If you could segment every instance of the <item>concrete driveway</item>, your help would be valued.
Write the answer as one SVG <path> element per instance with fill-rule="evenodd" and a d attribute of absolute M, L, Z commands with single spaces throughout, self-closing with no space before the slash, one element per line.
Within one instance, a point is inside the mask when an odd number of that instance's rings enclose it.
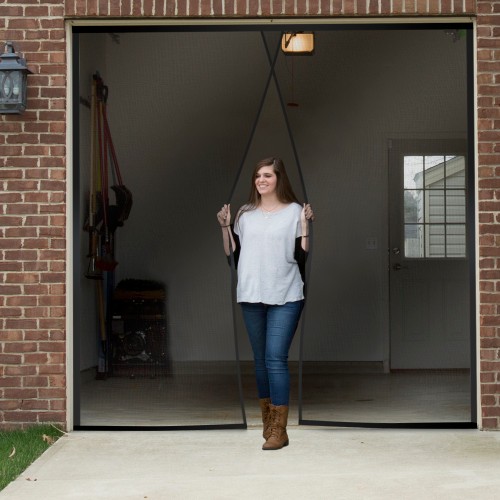
<path fill-rule="evenodd" d="M 455 499 L 500 499 L 500 433 L 471 430 L 417 430 L 323 429 L 292 426 L 289 430 L 290 446 L 280 451 L 261 451 L 262 440 L 259 429 L 239 430 L 127 432 L 77 431 L 64 436 L 18 478 L 0 493 L 0 498 L 20 500 L 95 499 L 155 499 Z"/>

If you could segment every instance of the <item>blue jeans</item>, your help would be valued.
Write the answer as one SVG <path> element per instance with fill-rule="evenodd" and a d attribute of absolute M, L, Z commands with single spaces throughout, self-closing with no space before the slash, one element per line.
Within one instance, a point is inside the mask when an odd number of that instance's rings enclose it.
<path fill-rule="evenodd" d="M 268 305 L 261 303 L 241 303 L 242 313 L 254 355 L 255 371 L 259 398 L 270 398 L 273 405 L 289 405 L 290 379 L 288 364 L 288 352 L 295 333 L 303 306 L 304 300 L 289 302 L 282 305 Z"/>

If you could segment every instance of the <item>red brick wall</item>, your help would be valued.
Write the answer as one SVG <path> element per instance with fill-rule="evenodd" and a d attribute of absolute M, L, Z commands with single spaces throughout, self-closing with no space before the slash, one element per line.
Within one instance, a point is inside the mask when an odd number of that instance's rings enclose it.
<path fill-rule="evenodd" d="M 24 53 L 34 74 L 29 77 L 29 110 L 22 116 L 0 115 L 0 228 L 0 326 L 1 330 L 0 359 L 0 427 L 20 426 L 36 422 L 50 421 L 62 423 L 66 422 L 66 391 L 65 368 L 66 354 L 65 301 L 66 264 L 65 257 L 65 231 L 66 153 L 65 149 L 66 79 L 64 18 L 147 17 L 202 17 L 331 16 L 338 17 L 375 16 L 460 16 L 477 14 L 478 52 L 478 112 L 480 280 L 480 368 L 482 425 L 486 428 L 500 428 L 500 257 L 500 2 L 464 0 L 391 0 L 377 0 L 189 0 L 141 0 L 27 0 L 23 2 L 0 0 L 0 41 L 13 40 L 17 50 Z"/>
<path fill-rule="evenodd" d="M 480 365 L 478 369 L 480 378 L 482 426 L 488 429 L 500 429 L 500 196 L 500 14 L 500 2 L 490 2 L 478 1 L 477 50 L 477 62 L 478 118 L 477 131 L 478 135 L 479 239 L 479 250 L 480 268 L 479 275 L 480 297 Z"/>
<path fill-rule="evenodd" d="M 65 149 L 66 85 L 64 6 L 59 2 L 40 3 L 34 0 L 21 3 L 0 1 L 0 43 L 13 40 L 17 51 L 23 51 L 34 74 L 29 77 L 29 106 L 24 116 L 1 115 L 0 124 L 0 289 L 0 427 L 10 427 L 46 421 L 64 423 L 66 419 L 66 379 L 65 282 L 66 278 L 65 233 L 66 153 Z"/>
<path fill-rule="evenodd" d="M 216 17 L 303 16 L 344 16 L 387 15 L 452 15 L 475 14 L 476 2 L 472 0 L 392 0 L 393 7 L 391 12 L 391 0 L 296 0 L 228 0 L 175 0 L 144 0 L 140 1 L 128 0 L 67 0 L 65 15 L 71 17 L 95 16 L 130 17 L 142 16 L 147 17 Z"/>

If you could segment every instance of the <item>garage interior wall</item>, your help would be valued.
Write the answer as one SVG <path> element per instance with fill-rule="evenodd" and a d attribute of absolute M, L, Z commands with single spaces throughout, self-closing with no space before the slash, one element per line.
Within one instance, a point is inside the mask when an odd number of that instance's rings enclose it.
<path fill-rule="evenodd" d="M 229 269 L 222 248 L 220 231 L 215 215 L 228 196 L 249 137 L 270 68 L 259 31 L 242 32 L 209 32 L 82 34 L 80 40 L 81 95 L 89 96 L 91 74 L 98 70 L 109 87 L 108 116 L 125 184 L 133 191 L 134 203 L 129 220 L 116 232 L 117 282 L 125 278 L 150 279 L 166 284 L 170 359 L 174 367 L 185 362 L 234 360 Z M 317 215 L 306 330 L 315 338 L 308 348 L 308 360 L 341 362 L 350 361 L 383 362 L 388 360 L 389 290 L 387 271 L 388 229 L 388 140 L 397 138 L 466 138 L 466 39 L 455 40 L 443 30 L 354 30 L 317 32 L 314 56 L 290 58 L 279 55 L 276 68 L 284 98 L 299 105 L 287 109 L 309 197 Z M 293 154 L 276 91 L 272 83 L 232 204 L 233 213 L 246 199 L 250 184 L 250 173 L 256 160 L 273 155 L 283 157 L 298 197 L 303 199 Z M 96 365 L 95 313 L 92 283 L 82 277 L 80 284 L 82 301 L 81 369 Z M 82 214 L 88 183 L 84 169 L 89 140 L 85 139 L 90 113 L 81 109 L 81 156 Z M 243 326 L 238 329 L 241 360 L 253 359 Z M 265 35 L 273 52 L 280 34 L 270 32 Z M 82 238 L 82 269 L 86 268 L 87 241 Z M 298 360 L 298 335 L 289 359 Z M 377 241 L 377 249 L 367 249 L 367 238 Z"/>

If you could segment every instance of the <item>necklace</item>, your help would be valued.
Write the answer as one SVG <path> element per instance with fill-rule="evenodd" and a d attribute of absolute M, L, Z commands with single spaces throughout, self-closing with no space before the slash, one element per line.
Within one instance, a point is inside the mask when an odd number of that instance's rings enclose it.
<path fill-rule="evenodd" d="M 265 219 L 269 219 L 273 214 L 274 210 L 280 206 L 280 203 L 277 204 L 269 209 L 270 210 L 265 209 L 261 206 L 260 208 L 263 215 Z"/>

